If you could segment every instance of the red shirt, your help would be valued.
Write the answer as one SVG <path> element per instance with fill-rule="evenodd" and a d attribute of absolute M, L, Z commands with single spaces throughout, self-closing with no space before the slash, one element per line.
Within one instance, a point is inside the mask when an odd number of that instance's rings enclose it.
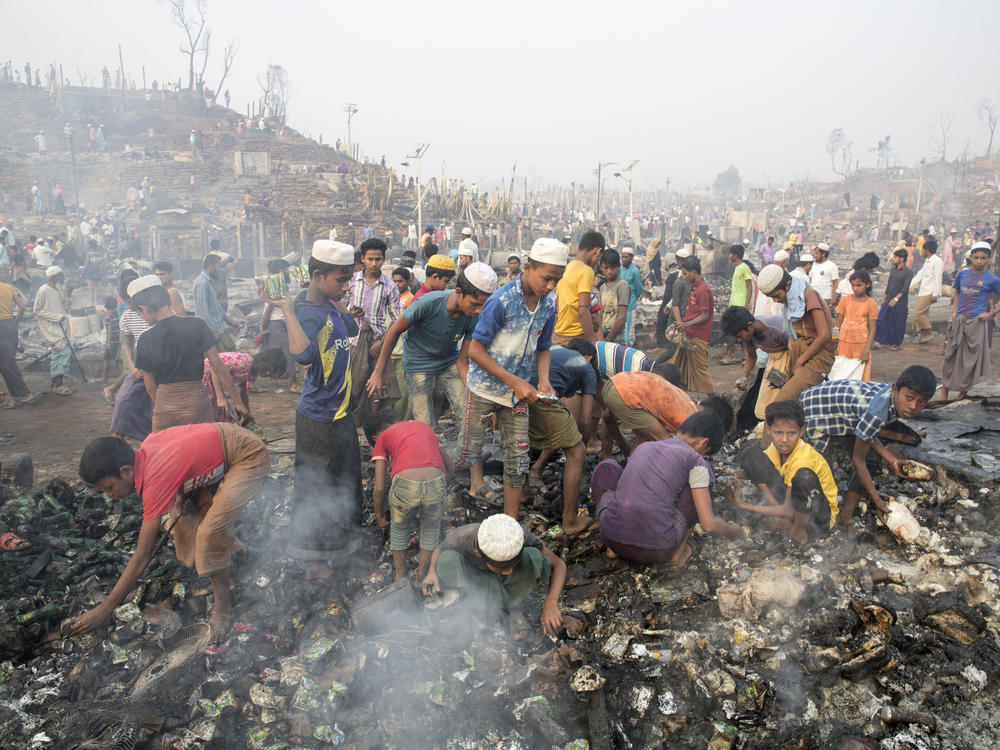
<path fill-rule="evenodd" d="M 419 297 L 431 291 L 426 287 L 426 285 L 422 283 L 417 291 L 413 295 L 411 302 L 416 301 Z"/>
<path fill-rule="evenodd" d="M 693 319 L 703 312 L 708 311 L 708 317 L 704 322 L 684 329 L 688 336 L 692 338 L 699 338 L 711 344 L 714 309 L 714 302 L 712 293 L 708 285 L 703 278 L 699 278 L 691 290 L 687 304 L 686 311 L 683 321 L 688 321 Z"/>
<path fill-rule="evenodd" d="M 381 459 L 391 462 L 391 475 L 394 476 L 400 471 L 413 468 L 438 467 L 445 474 L 445 469 L 436 434 L 430 426 L 420 421 L 405 421 L 393 425 L 386 429 L 377 439 L 373 449 L 372 460 Z"/>
<path fill-rule="evenodd" d="M 173 509 L 178 491 L 186 495 L 199 488 L 221 482 L 224 474 L 224 458 L 221 438 L 215 423 L 176 426 L 151 433 L 136 452 L 134 469 L 136 489 L 142 501 L 144 522 L 158 518 Z"/>

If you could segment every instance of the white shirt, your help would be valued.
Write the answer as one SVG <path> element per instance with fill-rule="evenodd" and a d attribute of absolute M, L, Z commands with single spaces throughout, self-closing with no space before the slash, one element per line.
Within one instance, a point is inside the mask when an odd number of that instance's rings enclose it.
<path fill-rule="evenodd" d="M 52 249 L 46 245 L 40 244 L 35 246 L 33 252 L 35 257 L 36 265 L 46 269 L 53 265 L 54 261 L 54 255 Z"/>
<path fill-rule="evenodd" d="M 936 253 L 926 258 L 920 268 L 912 279 L 910 288 L 918 287 L 917 296 L 922 297 L 932 296 L 937 297 L 941 296 L 943 261 Z"/>
<path fill-rule="evenodd" d="M 849 277 L 844 277 L 839 282 L 836 289 L 836 293 L 842 296 L 847 296 L 853 294 L 853 291 Z"/>
<path fill-rule="evenodd" d="M 834 281 L 838 278 L 839 274 L 837 266 L 832 261 L 828 260 L 820 263 L 814 263 L 813 267 L 810 273 L 810 283 L 825 301 L 832 299 L 834 288 Z"/>

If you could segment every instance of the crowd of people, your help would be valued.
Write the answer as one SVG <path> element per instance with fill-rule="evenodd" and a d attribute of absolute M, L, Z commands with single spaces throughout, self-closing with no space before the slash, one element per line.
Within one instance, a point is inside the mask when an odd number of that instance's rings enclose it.
<path fill-rule="evenodd" d="M 896 247 L 881 303 L 873 299 L 874 252 L 860 257 L 843 277 L 823 242 L 794 258 L 767 238 L 757 252 L 769 262 L 757 270 L 742 243 L 727 249 L 733 269 L 728 303 L 720 319 L 724 363 L 744 365 L 732 391 L 717 388 L 710 357 L 717 303 L 696 253 L 686 248 L 663 258 L 663 300 L 657 314 L 657 351 L 635 349 L 637 304 L 655 275 L 642 276 L 632 246 L 613 248 L 599 231 L 585 230 L 574 246 L 554 238 L 538 238 L 524 258 L 511 254 L 504 278 L 482 258 L 470 227 L 452 253 L 440 251 L 430 230 L 397 267 L 387 267 L 387 243 L 371 236 L 356 246 L 330 238 L 313 243 L 305 269 L 295 268 L 297 253 L 270 262 L 260 293 L 264 308 L 255 355 L 236 351 L 226 277 L 231 258 L 214 239 L 188 301 L 176 287 L 170 262 L 157 262 L 153 274 L 120 273 L 116 296 L 105 297 L 105 395 L 114 406 L 108 433 L 87 445 L 79 465 L 83 480 L 117 498 L 137 491 L 144 508 L 136 553 L 106 600 L 75 620 L 76 633 L 102 624 L 138 579 L 164 527 L 173 534 L 178 558 L 210 578 L 214 592 L 213 634 L 224 639 L 231 621 L 229 565 L 241 548 L 234 525 L 264 479 L 270 459 L 253 421 L 248 395 L 257 376 L 278 378 L 299 394 L 295 418 L 295 476 L 286 554 L 302 563 L 306 579 L 326 579 L 357 549 L 364 504 L 361 434 L 371 448 L 374 520 L 386 532 L 398 581 L 406 577 L 412 536 L 419 546 L 415 574 L 433 607 L 462 601 L 511 611 L 540 582 L 548 586 L 540 625 L 557 631 L 565 564 L 517 520 L 523 504 L 545 488 L 545 466 L 562 451 L 560 530 L 568 536 L 599 532 L 610 555 L 641 563 L 688 560 L 692 528 L 733 540 L 743 534 L 738 512 L 764 515 L 801 545 L 849 526 L 863 497 L 878 514 L 886 507 L 876 482 L 879 461 L 899 474 L 902 460 L 878 436 L 887 423 L 917 415 L 939 390 L 935 375 L 923 365 L 908 366 L 891 383 L 870 380 L 873 350 L 899 347 L 905 335 L 909 294 L 918 296 L 914 326 L 919 343 L 930 340 L 926 303 L 946 293 L 936 239 L 927 235 L 916 258 Z M 992 244 L 979 241 L 955 267 L 940 394 L 964 396 L 976 380 L 989 374 L 990 333 L 1000 314 L 1000 280 L 988 270 Z M 46 257 L 45 279 L 32 303 L 41 341 L 49 348 L 51 393 L 64 396 L 73 351 L 66 330 L 65 273 Z M 6 381 L 5 408 L 33 401 L 15 361 L 18 327 L 27 305 L 15 286 L 0 281 L 0 372 Z M 448 485 L 463 482 L 471 500 L 496 512 L 481 523 L 441 532 Z M 736 458 L 756 500 L 731 482 L 719 487 L 711 460 L 726 440 L 747 432 Z M 841 443 L 855 470 L 841 496 L 829 466 L 829 447 Z M 486 444 L 502 455 L 502 484 L 494 487 L 483 473 Z M 457 435 L 446 446 L 439 421 L 448 410 Z M 724 515 L 712 501 L 713 492 L 732 501 Z M 601 454 L 586 482 L 587 451 Z"/>

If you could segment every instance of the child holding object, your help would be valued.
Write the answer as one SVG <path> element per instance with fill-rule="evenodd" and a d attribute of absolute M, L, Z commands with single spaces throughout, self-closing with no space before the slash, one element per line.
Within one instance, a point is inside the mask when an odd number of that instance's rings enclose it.
<path fill-rule="evenodd" d="M 420 557 L 417 575 L 420 580 L 426 576 L 432 553 L 438 542 L 446 492 L 446 460 L 440 450 L 436 433 L 428 424 L 420 421 L 402 421 L 393 409 L 383 409 L 368 418 L 364 426 L 366 438 L 373 447 L 374 483 L 373 497 L 376 520 L 382 530 L 389 528 L 396 582 L 406 577 L 406 555 L 414 525 L 419 514 Z M 385 512 L 387 463 L 391 468 L 391 485 L 388 492 L 389 517 Z"/>
<path fill-rule="evenodd" d="M 510 612 L 526 598 L 540 581 L 548 582 L 548 592 L 542 608 L 541 623 L 544 633 L 556 634 L 563 623 L 558 603 L 566 577 L 566 565 L 561 559 L 545 547 L 537 536 L 523 527 L 513 518 L 505 514 L 494 514 L 479 524 L 470 524 L 451 529 L 433 553 L 428 574 L 424 580 L 425 594 L 442 593 L 443 604 L 455 601 L 457 594 L 484 609 Z"/>
<path fill-rule="evenodd" d="M 730 488 L 729 497 L 739 509 L 781 519 L 789 535 L 800 544 L 828 535 L 836 521 L 838 510 L 837 487 L 828 464 L 823 455 L 801 440 L 805 430 L 805 413 L 798 401 L 780 401 L 769 404 L 765 411 L 766 430 L 771 445 L 762 451 L 756 440 L 745 443 L 739 454 L 740 464 L 752 483 L 757 486 L 766 502 L 763 506 L 744 502 L 735 487 Z"/>
<path fill-rule="evenodd" d="M 865 381 L 870 380 L 872 347 L 874 340 L 879 310 L 877 305 L 871 296 L 872 283 L 870 275 L 865 270 L 856 270 L 849 277 L 852 294 L 841 296 L 837 306 L 839 337 L 837 353 L 838 359 L 831 371 L 831 380 L 842 379 L 837 374 L 839 360 L 857 360 L 864 364 L 859 379 Z M 852 379 L 858 379 L 855 375 Z"/>

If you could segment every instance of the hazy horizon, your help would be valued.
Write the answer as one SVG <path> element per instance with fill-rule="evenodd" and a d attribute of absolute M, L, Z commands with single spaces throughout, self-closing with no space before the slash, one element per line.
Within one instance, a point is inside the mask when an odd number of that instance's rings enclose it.
<path fill-rule="evenodd" d="M 512 166 L 533 185 L 576 181 L 592 187 L 597 162 L 639 162 L 634 171 L 634 189 L 687 188 L 708 184 L 732 163 L 747 184 L 782 186 L 792 179 L 837 180 L 824 147 L 831 130 L 842 126 L 861 166 L 875 166 L 875 143 L 890 134 L 897 163 L 908 167 L 933 154 L 929 130 L 947 112 L 954 122 L 949 161 L 968 148 L 969 157 L 985 154 L 988 133 L 976 113 L 983 98 L 1000 108 L 1000 68 L 975 34 L 1000 23 L 1000 3 L 844 3 L 830 8 L 783 2 L 752 4 L 721 2 L 679 7 L 624 2 L 611 13 L 591 1 L 576 4 L 570 11 L 550 3 L 513 2 L 489 16 L 456 3 L 432 2 L 417 7 L 396 2 L 323 7 L 300 2 L 273 4 L 207 0 L 212 47 L 204 82 L 212 89 L 219 82 L 223 44 L 238 37 L 240 47 L 227 82 L 234 109 L 242 111 L 261 94 L 256 81 L 270 61 L 286 68 L 292 88 L 287 120 L 293 128 L 328 143 L 347 138 L 345 103 L 358 105 L 351 128 L 362 155 L 397 166 L 419 141 L 431 144 L 422 162 L 423 175 L 456 177 L 486 186 L 510 177 Z M 20 70 L 58 64 L 74 86 L 82 73 L 99 86 L 101 67 L 117 70 L 120 42 L 127 74 L 141 84 L 144 65 L 147 84 L 187 78 L 187 60 L 178 50 L 182 38 L 166 7 L 151 0 L 131 4 L 54 2 L 25 8 L 7 29 L 3 57 Z M 52 15 L 74 20 L 33 35 L 18 31 L 52 26 Z M 608 189 L 625 188 L 611 174 Z"/>

